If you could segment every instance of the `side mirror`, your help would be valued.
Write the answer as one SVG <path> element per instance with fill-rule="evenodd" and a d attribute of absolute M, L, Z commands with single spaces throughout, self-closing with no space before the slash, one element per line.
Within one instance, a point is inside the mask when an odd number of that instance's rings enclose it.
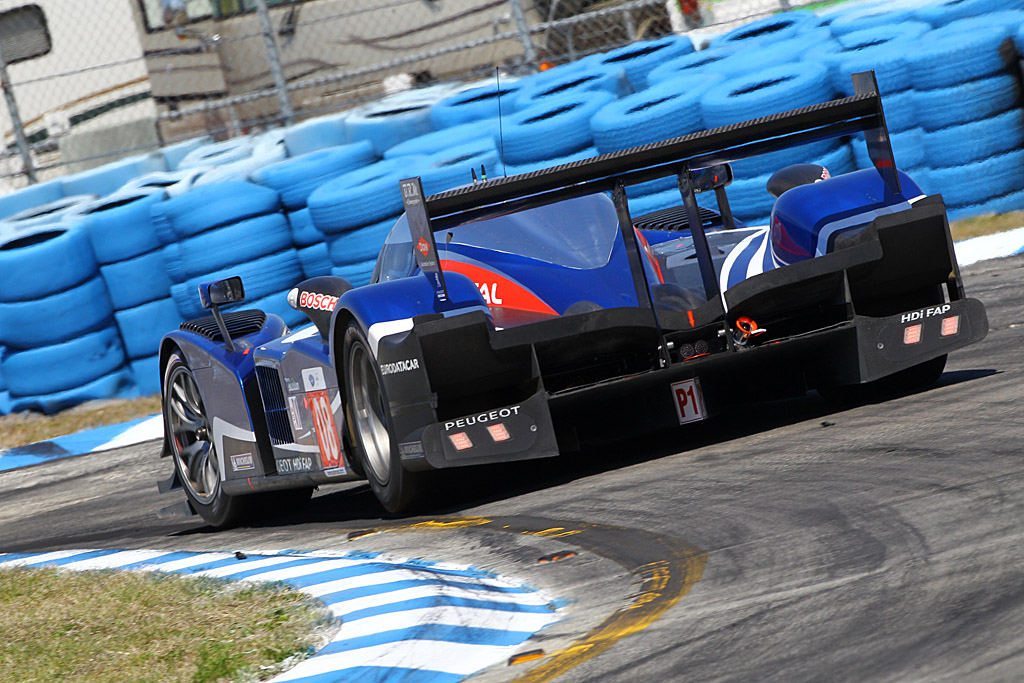
<path fill-rule="evenodd" d="M 198 287 L 201 305 L 205 309 L 210 309 L 219 306 L 242 302 L 245 298 L 244 288 L 241 277 L 235 276 L 222 280 L 202 283 Z"/>
<path fill-rule="evenodd" d="M 715 189 L 727 186 L 732 183 L 734 177 L 731 165 L 724 163 L 697 170 L 691 172 L 691 184 L 695 193 L 717 190 Z"/>

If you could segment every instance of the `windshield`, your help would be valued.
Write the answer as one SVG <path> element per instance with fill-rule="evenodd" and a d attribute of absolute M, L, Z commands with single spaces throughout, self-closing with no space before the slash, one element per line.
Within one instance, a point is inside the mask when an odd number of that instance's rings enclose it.
<path fill-rule="evenodd" d="M 437 233 L 436 240 L 442 255 L 447 245 L 464 245 L 522 256 L 543 262 L 575 269 L 593 269 L 605 266 L 608 262 L 618 234 L 618 218 L 612 201 L 602 193 L 570 199 L 470 223 Z M 374 282 L 408 277 L 414 270 L 413 251 L 407 218 L 403 215 L 397 222 L 387 239 L 377 264 Z"/>

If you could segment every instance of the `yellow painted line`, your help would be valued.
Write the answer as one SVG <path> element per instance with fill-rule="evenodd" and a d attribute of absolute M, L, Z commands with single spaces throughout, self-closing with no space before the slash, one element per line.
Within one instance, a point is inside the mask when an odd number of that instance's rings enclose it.
<path fill-rule="evenodd" d="M 467 528 L 482 526 L 487 525 L 492 523 L 492 519 L 482 518 L 459 518 L 447 520 L 430 520 L 411 524 L 408 528 L 415 530 L 441 530 Z"/>

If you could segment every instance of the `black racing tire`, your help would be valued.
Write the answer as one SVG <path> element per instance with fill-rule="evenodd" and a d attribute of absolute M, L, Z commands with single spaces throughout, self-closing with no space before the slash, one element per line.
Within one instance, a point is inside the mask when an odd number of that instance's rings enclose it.
<path fill-rule="evenodd" d="M 398 447 L 393 435 L 393 427 L 379 367 L 364 333 L 356 323 L 350 323 L 345 333 L 344 348 L 345 389 L 347 413 L 350 416 L 355 450 L 375 496 L 389 513 L 398 514 L 411 511 L 425 496 L 425 473 L 408 471 L 401 464 Z"/>
<path fill-rule="evenodd" d="M 225 494 L 221 485 L 220 465 L 211 431 L 212 426 L 206 414 L 196 378 L 182 355 L 175 350 L 170 356 L 164 370 L 163 393 L 162 399 L 164 424 L 172 459 L 186 496 L 193 508 L 209 526 L 223 528 L 237 525 L 249 512 L 250 502 L 244 498 Z"/>

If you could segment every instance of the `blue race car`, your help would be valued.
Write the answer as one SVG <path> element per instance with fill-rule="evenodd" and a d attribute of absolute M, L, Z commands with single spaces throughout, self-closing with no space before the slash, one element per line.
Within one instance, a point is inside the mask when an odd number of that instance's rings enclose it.
<path fill-rule="evenodd" d="M 406 209 L 382 248 L 371 284 L 355 289 L 338 277 L 311 278 L 290 291 L 289 303 L 309 316 L 310 326 L 290 332 L 279 317 L 254 310 L 222 313 L 220 307 L 244 300 L 244 285 L 238 277 L 201 285 L 200 298 L 212 315 L 185 323 L 161 342 L 166 449 L 175 466 L 160 491 L 183 488 L 185 500 L 164 510 L 165 515 L 199 514 L 210 526 L 228 526 L 257 513 L 301 506 L 318 485 L 366 478 L 383 507 L 393 514 L 413 510 L 430 496 L 429 478 L 448 468 L 553 456 L 601 435 L 674 428 L 706 419 L 727 404 L 819 391 L 825 394 L 923 386 L 939 377 L 949 352 L 984 338 L 988 328 L 984 306 L 964 295 L 941 196 L 927 196 L 895 166 L 873 75 L 855 75 L 856 96 L 527 174 L 494 179 L 425 197 L 417 177 L 399 183 Z M 729 161 L 823 138 L 863 132 L 875 167 L 835 177 L 808 163 L 779 170 L 767 187 L 777 198 L 769 227 L 738 226 L 728 207 Z M 626 186 L 672 176 L 680 187 L 680 206 L 634 218 L 629 215 Z M 697 195 L 715 198 L 717 212 L 697 205 Z"/>

